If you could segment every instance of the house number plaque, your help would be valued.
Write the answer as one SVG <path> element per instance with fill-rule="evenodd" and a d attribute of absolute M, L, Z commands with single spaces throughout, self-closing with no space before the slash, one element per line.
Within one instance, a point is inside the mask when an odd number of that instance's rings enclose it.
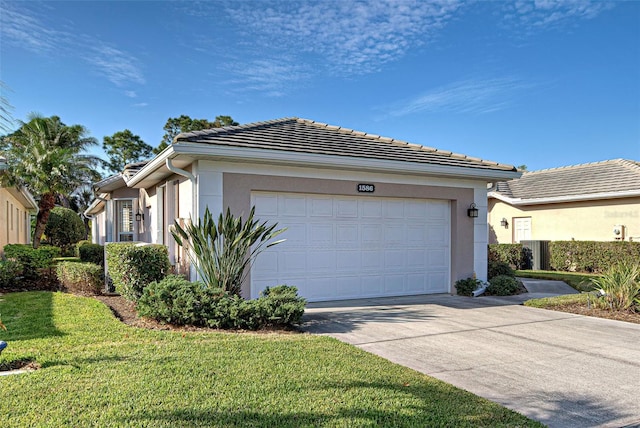
<path fill-rule="evenodd" d="M 361 193 L 373 193 L 375 190 L 375 186 L 372 184 L 358 184 L 357 187 L 357 191 Z"/>

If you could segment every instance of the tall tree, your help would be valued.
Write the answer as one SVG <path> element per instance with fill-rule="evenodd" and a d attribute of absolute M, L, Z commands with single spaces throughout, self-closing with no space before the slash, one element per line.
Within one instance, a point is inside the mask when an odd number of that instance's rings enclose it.
<path fill-rule="evenodd" d="M 138 135 L 134 135 L 130 130 L 126 129 L 115 133 L 111 136 L 104 136 L 102 146 L 108 158 L 107 167 L 111 172 L 116 173 L 123 171 L 125 165 L 136 162 L 148 159 L 152 155 L 153 147 L 144 142 Z"/>
<path fill-rule="evenodd" d="M 216 116 L 215 120 L 211 122 L 206 119 L 192 119 L 190 116 L 182 115 L 177 118 L 169 118 L 164 127 L 165 133 L 159 146 L 153 150 L 153 154 L 158 154 L 172 143 L 174 138 L 181 133 L 222 127 L 227 126 L 237 126 L 239 123 L 234 121 L 231 116 Z"/>
<path fill-rule="evenodd" d="M 68 198 L 79 186 L 96 179 L 98 175 L 94 168 L 101 161 L 96 157 L 84 153 L 89 146 L 98 144 L 95 139 L 87 136 L 88 132 L 82 125 L 66 126 L 56 115 L 48 118 L 31 114 L 28 122 L 20 122 L 20 129 L 5 137 L 0 145 L 2 155 L 6 157 L 9 165 L 8 174 L 3 174 L 3 180 L 10 185 L 25 186 L 38 201 L 39 211 L 37 215 L 32 247 L 38 248 L 51 211 L 55 205 L 56 199 L 62 197 Z"/>

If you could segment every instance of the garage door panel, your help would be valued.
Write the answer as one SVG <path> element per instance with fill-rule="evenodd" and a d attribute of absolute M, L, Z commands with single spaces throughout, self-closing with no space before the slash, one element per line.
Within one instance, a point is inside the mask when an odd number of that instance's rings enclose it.
<path fill-rule="evenodd" d="M 374 218 L 381 219 L 383 216 L 383 206 L 382 201 L 373 199 L 365 199 L 360 202 L 360 218 Z"/>
<path fill-rule="evenodd" d="M 358 204 L 356 200 L 336 199 L 336 216 L 338 219 L 343 218 L 358 218 Z"/>
<path fill-rule="evenodd" d="M 350 247 L 355 248 L 359 248 L 358 229 L 358 224 L 354 223 L 352 224 L 336 224 L 336 241 L 339 248 Z"/>
<path fill-rule="evenodd" d="M 335 241 L 334 232 L 335 226 L 332 224 L 312 223 L 308 225 L 309 235 L 305 245 L 311 244 L 317 247 L 329 246 L 333 246 Z"/>
<path fill-rule="evenodd" d="M 405 285 L 406 275 L 399 274 L 397 275 L 385 275 L 384 282 L 384 293 L 387 295 L 394 295 L 403 294 L 405 290 Z"/>
<path fill-rule="evenodd" d="M 338 251 L 337 254 L 336 263 L 337 271 L 340 272 L 356 272 L 356 273 L 361 271 L 361 257 L 362 255 L 360 251 Z"/>
<path fill-rule="evenodd" d="M 312 197 L 309 201 L 309 213 L 311 217 L 333 217 L 333 199 L 329 198 Z"/>
<path fill-rule="evenodd" d="M 360 196 L 350 197 L 342 196 L 257 192 L 251 195 L 261 221 L 275 222 L 288 229 L 282 236 L 286 241 L 267 250 L 260 256 L 252 269 L 251 295 L 256 298 L 263 287 L 284 284 L 297 286 L 301 295 L 312 301 L 444 292 L 448 291 L 450 264 L 450 210 L 448 201 Z"/>

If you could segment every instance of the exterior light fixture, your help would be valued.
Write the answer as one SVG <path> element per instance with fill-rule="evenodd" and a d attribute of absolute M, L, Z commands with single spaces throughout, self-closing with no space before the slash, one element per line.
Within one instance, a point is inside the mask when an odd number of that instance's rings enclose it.
<path fill-rule="evenodd" d="M 135 220 L 138 222 L 140 222 L 144 220 L 144 214 L 142 213 L 138 210 L 138 211 L 135 215 Z"/>
<path fill-rule="evenodd" d="M 509 223 L 508 222 L 506 218 L 502 218 L 501 223 L 500 221 L 501 226 L 505 227 L 503 228 L 508 228 Z"/>
<path fill-rule="evenodd" d="M 478 210 L 476 207 L 475 203 L 472 203 L 468 209 L 467 211 L 468 217 L 475 218 L 479 217 L 478 216 Z"/>

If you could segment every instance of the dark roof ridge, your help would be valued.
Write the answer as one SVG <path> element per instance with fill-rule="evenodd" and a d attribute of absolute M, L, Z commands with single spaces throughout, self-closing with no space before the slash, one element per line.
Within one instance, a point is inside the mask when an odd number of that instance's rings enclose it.
<path fill-rule="evenodd" d="M 286 117 L 284 118 L 274 119 L 265 121 L 255 122 L 232 126 L 227 126 L 196 131 L 192 131 L 184 133 L 181 133 L 174 137 L 173 142 L 177 142 L 179 140 L 206 135 L 210 135 L 221 134 L 233 131 L 258 128 L 267 125 L 290 122 L 298 120 L 298 117 Z"/>

